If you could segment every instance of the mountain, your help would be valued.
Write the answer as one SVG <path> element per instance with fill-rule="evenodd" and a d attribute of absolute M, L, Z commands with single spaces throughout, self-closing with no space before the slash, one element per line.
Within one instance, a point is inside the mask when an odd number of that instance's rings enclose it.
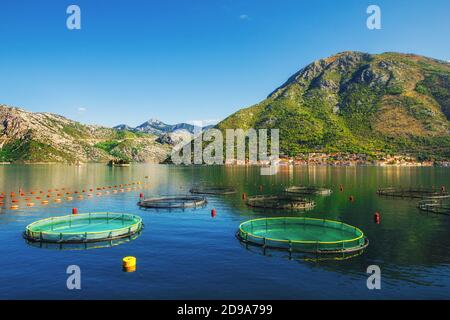
<path fill-rule="evenodd" d="M 170 133 L 173 133 L 177 131 L 184 131 L 190 133 L 194 133 L 195 129 L 200 129 L 200 127 L 195 126 L 191 124 L 185 123 L 179 123 L 174 125 L 166 124 L 159 120 L 155 119 L 151 119 L 134 128 L 124 124 L 122 124 L 114 127 L 114 129 L 121 130 L 126 130 L 136 132 L 141 132 L 148 133 L 160 136 L 166 135 Z M 213 127 L 211 124 L 202 128 L 204 131 Z"/>
<path fill-rule="evenodd" d="M 156 141 L 156 136 L 143 133 L 134 133 L 129 131 L 91 125 L 84 125 L 55 114 L 47 113 L 36 113 L 28 112 L 22 109 L 4 105 L 0 105 L 0 162 L 8 161 L 13 162 L 65 162 L 72 163 L 77 161 L 88 162 L 101 162 L 116 158 L 145 162 L 161 162 L 167 157 L 170 151 L 170 146 Z"/>
<path fill-rule="evenodd" d="M 114 127 L 115 129 L 120 130 L 126 130 L 136 132 L 142 132 L 156 135 L 160 136 L 164 134 L 173 132 L 179 130 L 184 130 L 190 133 L 194 133 L 195 126 L 190 124 L 185 123 L 181 123 L 173 125 L 166 124 L 156 119 L 151 119 L 134 128 L 124 124 L 119 125 Z"/>
<path fill-rule="evenodd" d="M 217 125 L 218 129 L 237 128 L 280 128 L 280 147 L 283 154 L 293 156 L 309 152 L 341 152 L 374 154 L 379 153 L 409 153 L 424 158 L 450 158 L 450 63 L 412 54 L 391 53 L 371 54 L 359 52 L 343 52 L 330 57 L 313 62 L 290 77 L 285 83 L 275 90 L 263 101 L 246 109 L 242 109 L 228 117 Z"/>

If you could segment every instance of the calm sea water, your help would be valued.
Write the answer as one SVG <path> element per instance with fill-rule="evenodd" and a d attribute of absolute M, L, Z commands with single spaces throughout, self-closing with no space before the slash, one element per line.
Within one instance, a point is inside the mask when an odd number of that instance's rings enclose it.
<path fill-rule="evenodd" d="M 147 181 L 150 185 L 147 189 L 48 205 L 26 208 L 23 201 L 19 210 L 11 211 L 6 205 L 0 209 L 0 298 L 5 299 L 226 299 L 349 299 L 411 298 L 450 299 L 450 217 L 424 214 L 416 209 L 416 200 L 383 198 L 374 194 L 378 186 L 449 186 L 450 168 L 302 167 L 281 171 L 275 176 L 260 176 L 258 168 L 216 167 L 184 167 L 157 165 L 134 165 L 129 168 L 112 168 L 102 165 L 93 164 L 80 167 L 57 165 L 0 165 L 0 192 L 23 190 L 45 190 L 63 187 L 74 190 L 99 187 L 135 181 Z M 298 257 L 290 260 L 286 252 L 264 252 L 257 248 L 246 248 L 234 236 L 240 222 L 253 218 L 293 215 L 341 220 L 362 229 L 371 241 L 364 254 L 346 260 L 311 261 Z M 143 218 L 145 229 L 137 239 L 112 247 L 84 250 L 64 250 L 35 247 L 27 244 L 21 235 L 26 225 L 41 218 L 69 214 L 74 206 L 81 212 L 110 211 L 137 214 Z M 245 206 L 241 199 L 242 192 L 252 195 L 261 193 L 258 186 L 263 185 L 263 193 L 280 192 L 285 186 L 294 185 L 329 185 L 334 191 L 330 197 L 314 197 L 318 206 L 312 211 L 293 213 L 272 210 L 256 211 Z M 209 198 L 209 204 L 204 208 L 180 211 L 143 211 L 136 206 L 140 192 L 144 192 L 146 196 L 164 194 L 186 194 L 193 184 L 210 184 L 233 185 L 240 191 L 235 195 Z M 382 272 L 382 290 L 368 290 L 366 268 L 374 264 L 379 265 Z M 81 290 L 68 290 L 66 268 L 70 265 L 78 265 L 81 269 Z M 138 265 L 136 273 L 122 272 L 121 259 L 128 255 L 136 256 Z M 381 212 L 381 225 L 372 223 L 375 210 Z M 211 218 L 211 208 L 217 209 L 217 217 Z M 348 202 L 349 195 L 355 196 L 355 202 Z M 344 185 L 344 192 L 339 192 L 339 185 Z"/>

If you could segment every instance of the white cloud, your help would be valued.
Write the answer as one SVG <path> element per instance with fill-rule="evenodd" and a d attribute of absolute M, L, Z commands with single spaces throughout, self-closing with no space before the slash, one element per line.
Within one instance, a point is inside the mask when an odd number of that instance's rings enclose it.
<path fill-rule="evenodd" d="M 242 14 L 238 17 L 242 20 L 249 20 L 250 17 L 246 14 Z"/>
<path fill-rule="evenodd" d="M 80 107 L 76 110 L 78 110 L 78 112 L 82 113 L 88 110 L 84 107 Z"/>

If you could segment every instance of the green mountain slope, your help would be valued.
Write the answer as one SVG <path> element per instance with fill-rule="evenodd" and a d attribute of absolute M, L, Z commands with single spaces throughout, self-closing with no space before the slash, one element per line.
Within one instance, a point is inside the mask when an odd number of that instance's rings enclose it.
<path fill-rule="evenodd" d="M 116 158 L 142 162 L 161 162 L 167 157 L 170 151 L 170 146 L 156 141 L 157 137 L 151 134 L 135 133 L 124 130 L 118 130 L 105 127 L 81 124 L 58 115 L 47 113 L 31 113 L 19 108 L 0 105 L 0 162 L 63 162 L 72 163 L 77 161 L 86 162 L 101 162 Z"/>
<path fill-rule="evenodd" d="M 279 128 L 281 152 L 291 156 L 309 152 L 341 152 L 373 154 L 377 152 L 390 153 L 409 153 L 425 157 L 450 158 L 450 64 L 445 62 L 412 54 L 386 53 L 374 55 L 357 52 L 343 52 L 328 58 L 316 61 L 296 73 L 284 84 L 273 92 L 263 101 L 258 104 L 236 112 L 217 125 L 218 129 L 237 128 Z"/>

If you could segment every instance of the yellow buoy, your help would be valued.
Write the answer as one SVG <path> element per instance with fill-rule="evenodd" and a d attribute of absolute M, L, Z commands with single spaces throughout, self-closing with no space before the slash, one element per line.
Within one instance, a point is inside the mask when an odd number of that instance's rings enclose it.
<path fill-rule="evenodd" d="M 65 199 L 69 201 L 73 200 L 73 197 L 68 197 Z"/>
<path fill-rule="evenodd" d="M 136 267 L 136 258 L 132 256 L 126 256 L 128 257 L 124 257 L 122 261 L 123 263 L 123 267 L 124 269 Z"/>

